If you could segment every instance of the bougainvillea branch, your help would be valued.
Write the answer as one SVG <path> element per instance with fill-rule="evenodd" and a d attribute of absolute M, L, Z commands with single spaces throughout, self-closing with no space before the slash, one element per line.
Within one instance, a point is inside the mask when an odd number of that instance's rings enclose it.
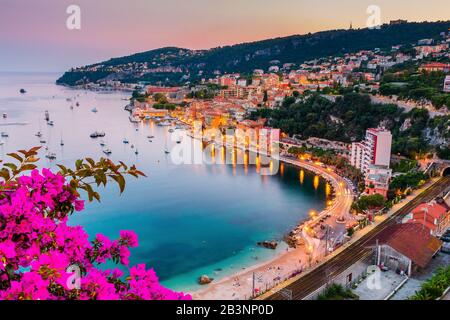
<path fill-rule="evenodd" d="M 125 187 L 125 174 L 137 177 L 145 175 L 133 166 L 129 167 L 122 163 L 117 165 L 107 159 L 101 159 L 97 162 L 91 159 L 77 160 L 74 170 L 59 165 L 60 172 L 54 173 L 47 169 L 37 170 L 36 164 L 39 147 L 23 150 L 8 155 L 18 163 L 4 163 L 0 173 L 0 299 L 49 299 L 53 300 L 82 299 L 190 299 L 189 295 L 171 291 L 160 284 L 154 270 L 146 268 L 143 264 L 129 267 L 130 248 L 138 246 L 137 236 L 131 231 L 121 230 L 119 239 L 113 240 L 99 233 L 92 241 L 81 226 L 68 226 L 68 218 L 72 213 L 84 210 L 84 202 L 77 190 L 85 190 L 89 201 L 101 199 L 92 186 L 106 185 L 108 181 L 113 180 L 117 182 L 122 193 Z M 119 269 L 109 270 L 103 266 L 108 260 L 126 267 L 126 273 Z"/>

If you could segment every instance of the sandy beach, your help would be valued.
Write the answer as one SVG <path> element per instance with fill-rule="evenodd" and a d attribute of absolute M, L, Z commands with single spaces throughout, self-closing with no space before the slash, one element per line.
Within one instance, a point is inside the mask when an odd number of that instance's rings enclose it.
<path fill-rule="evenodd" d="M 328 245 L 334 244 L 343 237 L 346 231 L 345 225 L 336 221 L 336 217 L 345 217 L 346 221 L 352 219 L 349 212 L 353 196 L 348 184 L 345 180 L 336 174 L 319 166 L 307 162 L 288 159 L 283 159 L 283 161 L 296 165 L 321 175 L 333 184 L 336 195 L 332 205 L 304 224 L 309 227 L 300 226 L 295 229 L 296 237 L 302 239 L 302 244 L 294 248 L 288 248 L 272 259 L 253 266 L 232 275 L 213 282 L 192 293 L 193 299 L 200 300 L 247 300 L 252 297 L 253 289 L 256 294 L 266 292 L 285 280 L 312 268 L 322 260 L 326 253 L 325 242 L 325 233 L 320 227 L 321 221 L 330 227 Z"/>

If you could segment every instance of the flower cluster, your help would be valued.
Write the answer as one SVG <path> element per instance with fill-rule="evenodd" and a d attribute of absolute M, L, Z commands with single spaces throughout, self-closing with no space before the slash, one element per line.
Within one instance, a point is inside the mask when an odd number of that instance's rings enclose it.
<path fill-rule="evenodd" d="M 83 210 L 84 204 L 79 195 L 66 181 L 63 175 L 44 169 L 40 172 L 34 169 L 29 176 L 20 176 L 12 182 L 0 183 L 0 299 L 48 299 L 53 300 L 76 299 L 154 299 L 167 300 L 190 299 L 189 295 L 172 291 L 161 286 L 154 271 L 141 264 L 128 269 L 129 274 L 124 280 L 124 274 L 120 269 L 108 270 L 101 265 L 109 260 L 128 267 L 130 253 L 129 248 L 138 246 L 137 236 L 132 231 L 121 231 L 119 239 L 113 240 L 99 233 L 92 242 L 82 227 L 68 225 L 68 216 L 74 212 Z"/>

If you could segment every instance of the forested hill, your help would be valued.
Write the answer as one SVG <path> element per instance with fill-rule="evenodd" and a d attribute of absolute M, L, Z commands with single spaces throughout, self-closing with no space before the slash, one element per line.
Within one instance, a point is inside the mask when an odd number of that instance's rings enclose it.
<path fill-rule="evenodd" d="M 275 62 L 281 65 L 285 63 L 301 64 L 302 62 L 323 57 L 339 55 L 364 49 L 389 48 L 393 45 L 415 43 L 418 39 L 429 38 L 437 38 L 441 32 L 446 31 L 450 28 L 450 21 L 410 23 L 388 25 L 384 25 L 379 29 L 367 29 L 335 30 L 303 35 L 297 35 L 204 50 L 193 50 L 171 47 L 163 48 L 112 59 L 92 65 L 73 69 L 65 73 L 56 83 L 71 85 L 83 82 L 94 82 L 101 79 L 118 79 L 126 82 L 137 81 L 162 82 L 168 85 L 188 81 L 194 81 L 201 77 L 210 77 L 217 71 L 224 73 L 238 72 L 243 73 L 249 73 L 256 69 L 266 69 Z"/>

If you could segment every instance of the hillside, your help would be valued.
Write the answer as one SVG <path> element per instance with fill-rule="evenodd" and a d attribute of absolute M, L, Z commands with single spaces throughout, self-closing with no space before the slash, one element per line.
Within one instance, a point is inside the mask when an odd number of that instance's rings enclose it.
<path fill-rule="evenodd" d="M 450 126 L 450 116 L 438 116 L 430 119 L 427 109 L 412 109 L 409 113 L 393 104 L 372 104 L 369 96 L 355 93 L 346 94 L 332 102 L 315 93 L 298 101 L 292 97 L 286 98 L 282 106 L 277 109 L 260 109 L 250 115 L 249 119 L 267 118 L 270 126 L 278 128 L 291 136 L 296 135 L 303 139 L 316 137 L 345 142 L 359 141 L 363 139 L 367 128 L 375 127 L 382 125 L 390 130 L 393 135 L 392 153 L 414 158 L 427 152 L 436 151 L 440 157 L 448 159 L 450 155 Z"/>
<path fill-rule="evenodd" d="M 213 76 L 214 72 L 227 73 L 237 72 L 244 73 L 250 73 L 255 69 L 267 69 L 270 65 L 277 64 L 291 63 L 297 65 L 309 60 L 367 49 L 382 48 L 389 48 L 393 45 L 413 43 L 420 39 L 438 37 L 440 32 L 448 30 L 450 26 L 450 21 L 438 22 L 409 23 L 394 25 L 384 25 L 379 29 L 373 29 L 335 30 L 303 35 L 297 35 L 204 50 L 193 50 L 171 47 L 162 48 L 113 59 L 96 64 L 69 70 L 56 82 L 60 84 L 71 85 L 102 80 L 120 80 L 124 82 L 147 81 L 151 83 L 160 82 L 167 85 L 183 83 Z"/>

